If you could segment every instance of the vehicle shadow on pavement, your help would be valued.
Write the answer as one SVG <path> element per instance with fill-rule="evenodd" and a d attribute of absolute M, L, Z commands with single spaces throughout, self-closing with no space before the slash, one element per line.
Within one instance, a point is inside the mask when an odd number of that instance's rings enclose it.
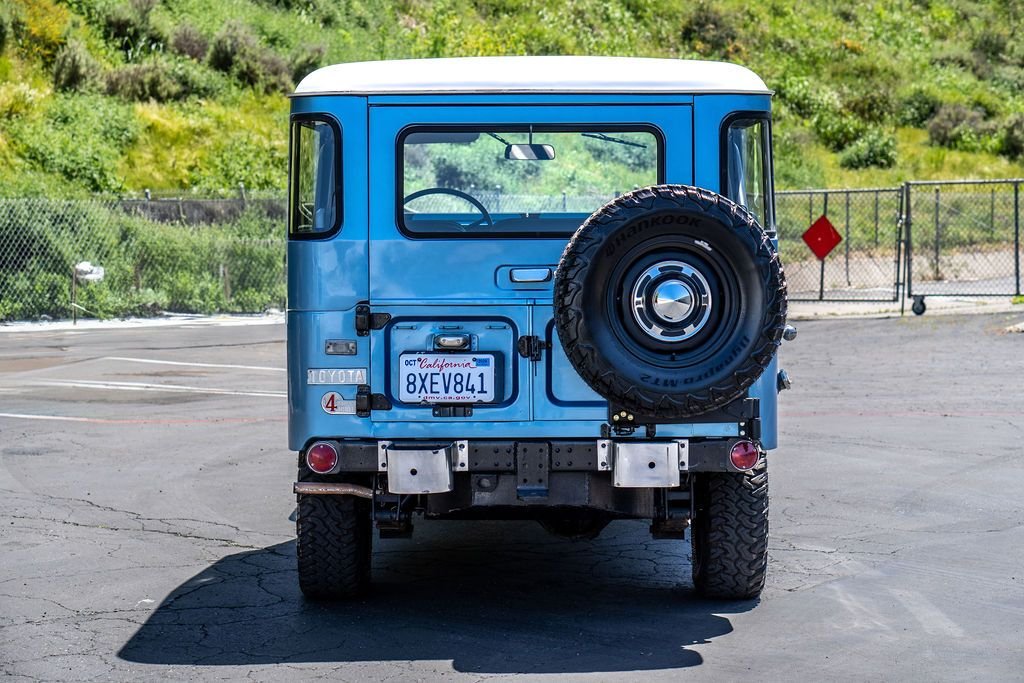
<path fill-rule="evenodd" d="M 331 604 L 306 601 L 298 591 L 293 542 L 227 556 L 173 590 L 118 653 L 122 659 L 140 663 L 186 665 L 249 665 L 272 663 L 451 660 L 456 671 L 479 673 L 548 673 L 619 672 L 679 668 L 702 664 L 702 656 L 688 647 L 732 632 L 731 623 L 723 614 L 749 611 L 757 602 L 711 602 L 696 597 L 690 584 L 688 542 L 651 540 L 643 523 L 616 522 L 595 541 L 569 541 L 547 535 L 533 522 L 430 522 L 419 524 L 413 539 L 376 541 L 373 594 L 361 600 Z"/>

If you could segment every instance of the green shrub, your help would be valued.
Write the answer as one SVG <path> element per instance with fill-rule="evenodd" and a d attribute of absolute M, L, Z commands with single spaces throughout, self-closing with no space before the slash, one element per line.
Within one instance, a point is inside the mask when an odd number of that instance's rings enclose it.
<path fill-rule="evenodd" d="M 178 99 L 182 96 L 182 89 L 164 62 L 150 61 L 143 63 L 126 65 L 107 74 L 106 81 L 107 94 L 120 97 L 124 99 L 142 101 L 147 100 L 164 101 Z"/>
<path fill-rule="evenodd" d="M 866 124 L 856 117 L 845 112 L 834 113 L 825 111 L 815 115 L 811 122 L 820 141 L 833 151 L 841 151 L 858 139 L 866 132 Z"/>
<path fill-rule="evenodd" d="M 4 51 L 11 37 L 12 31 L 12 22 L 10 14 L 10 10 L 7 5 L 0 6 L 0 54 Z"/>
<path fill-rule="evenodd" d="M 897 107 L 892 94 L 889 90 L 873 83 L 869 83 L 863 88 L 859 87 L 845 98 L 846 108 L 852 113 L 865 121 L 877 123 L 889 120 L 895 112 Z"/>
<path fill-rule="evenodd" d="M 234 68 L 237 56 L 246 52 L 253 52 L 259 49 L 258 39 L 245 25 L 238 22 L 229 22 L 223 28 L 213 39 L 210 45 L 207 60 L 211 67 L 225 73 L 231 73 Z"/>
<path fill-rule="evenodd" d="M 738 32 L 728 16 L 716 7 L 704 1 L 698 3 L 685 22 L 681 32 L 681 38 L 684 44 L 691 46 L 694 51 L 703 54 L 725 54 L 731 49 L 738 39 Z"/>
<path fill-rule="evenodd" d="M 974 36 L 971 46 L 973 51 L 979 55 L 982 59 L 991 60 L 999 60 L 1005 52 L 1009 42 L 1009 34 L 1005 28 L 997 26 L 985 26 Z"/>
<path fill-rule="evenodd" d="M 998 134 L 998 149 L 999 153 L 1013 159 L 1019 159 L 1024 158 L 1024 114 L 1015 114 L 1007 119 L 1003 124 Z"/>
<path fill-rule="evenodd" d="M 141 101 L 152 100 L 161 102 L 185 99 L 194 96 L 203 97 L 215 94 L 221 85 L 216 76 L 203 67 L 187 61 L 171 61 L 159 58 L 154 58 L 142 63 L 125 65 L 108 73 L 105 80 L 107 94 L 132 101 Z"/>
<path fill-rule="evenodd" d="M 59 50 L 64 44 L 68 34 L 70 14 L 66 7 L 59 5 L 53 0 L 20 0 L 13 3 L 8 0 L 4 4 L 9 12 L 12 42 L 16 43 L 19 52 L 30 61 L 38 60 L 45 67 L 51 66 Z"/>
<path fill-rule="evenodd" d="M 305 46 L 294 54 L 291 60 L 291 73 L 292 81 L 297 84 L 307 75 L 320 68 L 324 64 L 326 55 L 326 49 L 323 45 Z"/>
<path fill-rule="evenodd" d="M 926 125 L 929 119 L 933 117 L 941 104 L 941 100 L 929 91 L 922 88 L 917 88 L 910 92 L 903 100 L 898 111 L 897 119 L 901 124 L 916 127 L 922 127 Z"/>
<path fill-rule="evenodd" d="M 869 54 L 856 52 L 851 55 L 843 53 L 838 55 L 829 69 L 832 80 L 841 84 L 844 108 L 850 112 L 866 121 L 877 122 L 888 120 L 896 110 L 896 102 L 895 91 L 904 78 L 889 56 L 882 52 L 873 52 Z"/>
<path fill-rule="evenodd" d="M 271 50 L 267 49 L 262 49 L 256 53 L 244 54 L 236 59 L 233 75 L 243 84 L 260 88 L 266 92 L 276 92 L 287 93 L 292 89 L 291 70 L 287 62 L 280 56 Z"/>
<path fill-rule="evenodd" d="M 999 86 L 1012 92 L 1024 90 L 1024 70 L 1021 66 L 1003 65 L 995 68 L 992 81 L 994 85 Z M 1024 59 L 1022 59 L 1022 64 L 1024 64 Z"/>
<path fill-rule="evenodd" d="M 778 93 L 781 100 L 798 116 L 809 119 L 820 113 L 830 113 L 837 112 L 840 108 L 840 100 L 838 94 L 830 88 L 820 83 L 812 83 L 809 79 L 802 77 L 788 77 L 781 80 L 778 84 Z"/>
<path fill-rule="evenodd" d="M 99 65 L 82 42 L 72 41 L 60 49 L 55 58 L 53 69 L 53 80 L 55 90 L 68 92 L 85 91 L 92 89 L 98 81 L 100 70 Z"/>
<path fill-rule="evenodd" d="M 124 52 L 128 60 L 132 61 L 146 54 L 161 51 L 168 40 L 164 31 L 152 22 L 152 13 L 160 0 L 129 0 L 129 2 L 115 2 L 107 6 L 103 21 L 103 29 L 105 36 Z"/>
<path fill-rule="evenodd" d="M 0 117 L 11 119 L 23 116 L 31 110 L 37 101 L 41 99 L 42 93 L 34 89 L 26 83 L 17 83 L 9 82 L 0 84 Z"/>
<path fill-rule="evenodd" d="M 846 148 L 840 156 L 840 167 L 851 169 L 858 169 L 871 167 L 890 168 L 896 164 L 897 158 L 896 140 L 893 135 L 876 128 L 872 128 Z"/>
<path fill-rule="evenodd" d="M 980 138 L 983 133 L 984 116 L 981 111 L 957 104 L 948 104 L 940 107 L 927 123 L 930 144 L 939 146 L 967 151 L 976 151 L 979 147 Z"/>
<path fill-rule="evenodd" d="M 260 44 L 258 39 L 246 25 L 236 22 L 230 22 L 214 38 L 209 48 L 208 62 L 211 67 L 234 77 L 245 85 L 258 87 L 268 92 L 288 92 L 291 88 L 291 73 L 287 63 L 276 53 Z"/>
<path fill-rule="evenodd" d="M 952 44 L 948 44 L 937 49 L 931 57 L 931 63 L 937 66 L 956 67 L 973 73 L 977 63 L 976 55 L 968 49 L 960 45 Z"/>
<path fill-rule="evenodd" d="M 224 77 L 205 66 L 188 61 L 178 61 L 170 63 L 173 76 L 181 87 L 181 97 L 210 97 L 225 90 L 226 86 Z"/>
<path fill-rule="evenodd" d="M 202 61 L 208 52 L 209 42 L 201 32 L 190 24 L 184 23 L 177 27 L 171 41 L 171 49 L 178 54 L 196 61 Z"/>

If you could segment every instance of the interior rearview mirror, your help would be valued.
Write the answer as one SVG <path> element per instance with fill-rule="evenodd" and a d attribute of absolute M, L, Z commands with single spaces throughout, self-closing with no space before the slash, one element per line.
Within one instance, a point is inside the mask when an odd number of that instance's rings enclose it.
<path fill-rule="evenodd" d="M 552 145 L 544 144 L 507 144 L 505 151 L 505 158 L 513 160 L 551 160 L 555 159 L 555 151 Z"/>

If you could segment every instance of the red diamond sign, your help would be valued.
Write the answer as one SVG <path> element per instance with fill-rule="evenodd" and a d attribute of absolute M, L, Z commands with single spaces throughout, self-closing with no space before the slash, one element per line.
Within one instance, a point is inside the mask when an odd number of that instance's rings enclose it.
<path fill-rule="evenodd" d="M 821 215 L 803 234 L 802 237 L 804 241 L 818 259 L 822 260 L 842 241 L 842 237 L 825 215 Z"/>

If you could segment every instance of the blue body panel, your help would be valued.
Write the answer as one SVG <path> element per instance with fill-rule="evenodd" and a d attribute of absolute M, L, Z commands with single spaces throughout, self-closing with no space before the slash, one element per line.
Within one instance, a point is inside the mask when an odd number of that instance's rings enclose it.
<path fill-rule="evenodd" d="M 311 439 L 328 437 L 393 439 L 598 438 L 607 416 L 606 403 L 584 383 L 565 357 L 552 324 L 552 283 L 513 284 L 507 274 L 512 267 L 556 266 L 566 244 L 566 237 L 465 239 L 408 237 L 396 225 L 397 137 L 404 127 L 416 124 L 559 124 L 639 124 L 657 127 L 664 139 L 664 181 L 718 189 L 721 120 L 734 111 L 768 111 L 769 96 L 711 95 L 530 95 L 479 95 L 323 96 L 292 99 L 292 114 L 325 114 L 337 120 L 342 132 L 342 229 L 331 238 L 288 241 L 288 296 L 289 448 L 300 451 Z M 495 353 L 503 382 L 495 405 L 476 407 L 471 417 L 434 418 L 430 406 L 406 405 L 397 400 L 397 380 L 392 373 L 402 352 L 428 351 L 432 334 L 454 327 L 472 335 L 479 353 Z M 371 418 L 325 413 L 320 400 L 328 390 L 354 401 L 357 386 L 306 385 L 307 368 L 365 368 L 371 391 L 392 399 L 392 410 L 373 412 Z M 749 392 L 761 401 L 762 441 L 766 448 L 776 447 L 776 361 Z M 736 436 L 736 423 L 658 426 L 658 436 Z M 355 306 L 369 302 L 373 311 L 392 315 L 388 324 L 364 337 L 355 336 Z M 517 336 L 530 334 L 552 343 L 538 364 L 526 360 L 514 351 Z M 327 339 L 356 340 L 355 356 L 327 356 L 324 346 Z"/>

